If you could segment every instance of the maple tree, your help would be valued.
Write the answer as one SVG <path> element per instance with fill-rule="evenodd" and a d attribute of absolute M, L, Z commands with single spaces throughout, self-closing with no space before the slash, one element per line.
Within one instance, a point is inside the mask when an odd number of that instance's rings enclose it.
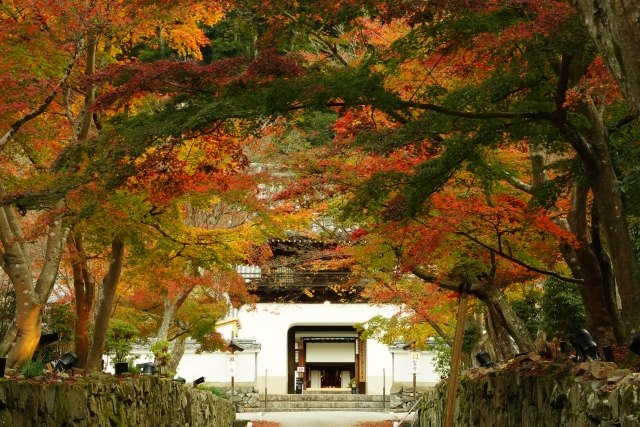
<path fill-rule="evenodd" d="M 385 210 L 394 204 L 396 192 L 406 193 L 406 201 L 395 204 L 397 210 L 415 214 L 422 211 L 424 202 L 462 169 L 472 170 L 490 192 L 497 180 L 503 180 L 534 196 L 531 202 L 555 205 L 557 223 L 579 236 L 580 244 L 561 243 L 561 249 L 582 289 L 591 324 L 601 338 L 622 341 L 635 331 L 638 323 L 632 306 L 637 303 L 638 287 L 632 276 L 635 263 L 622 203 L 608 140 L 615 136 L 602 126 L 604 115 L 618 125 L 630 124 L 615 103 L 615 90 L 596 61 L 588 67 L 594 55 L 570 5 L 563 2 L 547 2 L 543 5 L 525 2 L 516 9 L 497 4 L 471 6 L 464 2 L 454 2 L 429 9 L 421 2 L 382 9 L 379 16 L 387 23 L 403 18 L 408 24 L 390 47 L 382 50 L 368 39 L 357 49 L 357 32 L 384 34 L 378 25 L 365 22 L 352 32 L 335 37 L 316 56 L 302 56 L 311 63 L 301 77 L 261 88 L 266 93 L 277 93 L 289 103 L 281 101 L 263 113 L 285 113 L 300 109 L 328 111 L 330 107 L 341 107 L 335 133 L 344 143 L 354 139 L 356 147 L 389 152 L 394 148 L 426 145 L 432 156 L 413 175 L 389 170 L 369 171 L 370 185 L 361 186 L 351 209 Z M 532 161 L 530 172 L 522 176 L 500 161 L 486 162 L 487 153 L 503 149 L 508 142 L 530 149 Z M 297 182 L 289 193 L 323 196 L 345 190 L 349 184 L 344 175 L 322 194 L 317 185 L 329 186 L 327 176 Z M 285 23 L 317 35 L 317 15 L 302 15 L 300 8 L 281 14 Z M 623 303 L 623 318 L 617 318 L 610 285 L 613 276 L 627 303 Z M 330 147 L 316 155 L 315 170 L 330 171 L 337 165 L 326 162 Z M 577 191 L 570 200 L 559 197 L 570 192 L 572 182 L 579 191 L 592 190 L 593 199 Z M 358 151 L 352 151 L 340 161 L 357 162 Z M 351 63 L 344 58 L 345 45 L 350 46 Z M 340 10 L 352 10 L 351 5 L 330 4 Z M 614 261 L 604 256 L 605 241 Z M 596 209 L 593 216 L 587 208 L 592 201 Z M 353 19 L 342 28 L 354 29 Z M 586 178 L 588 187 L 578 185 Z M 528 177 L 532 183 L 525 183 L 521 178 Z"/>
<path fill-rule="evenodd" d="M 159 57 L 170 58 L 201 57 L 200 47 L 208 42 L 200 26 L 217 21 L 221 15 L 221 5 L 192 1 L 156 5 L 146 2 L 97 2 L 89 4 L 72 0 L 53 3 L 35 0 L 26 2 L 4 2 L 0 11 L 0 18 L 7 31 L 1 35 L 0 46 L 7 60 L 2 63 L 3 84 L 7 88 L 1 99 L 3 162 L 5 172 L 2 179 L 4 268 L 11 280 L 17 295 L 21 295 L 15 318 L 2 342 L 1 353 L 7 354 L 9 366 L 18 366 L 31 358 L 40 334 L 41 312 L 54 284 L 67 233 L 103 204 L 118 186 L 146 184 L 127 182 L 130 175 L 150 173 L 159 159 L 149 159 L 147 167 L 136 167 L 137 157 L 129 165 L 113 154 L 126 155 L 127 147 L 114 145 L 98 139 L 110 129 L 103 121 L 107 117 L 92 109 L 97 85 L 90 77 L 107 63 L 115 61 L 127 62 L 142 52 L 157 51 Z M 230 159 L 220 160 L 228 154 L 212 146 L 210 152 L 187 165 L 180 165 L 185 175 L 173 176 L 172 185 L 156 192 L 157 197 L 171 198 L 187 191 L 211 191 L 212 187 L 196 183 L 233 169 L 230 165 L 239 149 L 229 149 Z M 89 365 L 97 365 L 101 356 L 101 346 L 123 260 L 125 240 L 114 232 L 111 247 L 114 262 L 106 272 L 94 343 L 98 345 L 96 351 L 89 355 Z M 79 254 L 80 263 L 74 266 L 80 299 L 77 309 L 85 329 L 77 332 L 86 339 L 87 314 L 94 289 L 83 262 L 82 239 L 85 231 L 75 231 L 69 247 Z M 38 262 L 28 252 L 30 241 L 37 240 L 39 234 L 25 235 L 24 227 L 42 228 L 50 223 L 39 279 L 32 281 L 31 263 Z M 96 164 L 91 162 L 86 146 L 94 152 Z M 141 146 L 138 155 L 154 156 Z M 26 222 L 18 215 L 30 211 Z M 41 212 L 38 222 L 34 222 L 34 214 Z M 148 61 L 154 55 L 140 55 Z M 117 176 L 102 173 L 107 170 Z M 37 52 L 38 57 L 26 53 Z M 213 137 L 204 135 L 199 140 Z"/>
<path fill-rule="evenodd" d="M 176 219 L 167 218 L 167 222 L 159 222 L 155 229 L 162 229 L 151 245 L 145 245 L 144 254 L 137 262 L 131 264 L 125 280 L 126 291 L 122 295 L 122 303 L 116 314 L 124 309 L 123 313 L 136 319 L 134 324 L 141 325 L 140 336 L 152 338 L 154 342 L 172 342 L 170 363 L 165 365 L 171 371 L 175 371 L 183 352 L 187 336 L 194 338 L 200 345 L 200 350 L 207 351 L 224 348 L 224 343 L 215 329 L 216 322 L 225 316 L 231 306 L 237 307 L 256 301 L 248 294 L 243 280 L 233 269 L 234 265 L 252 260 L 250 242 L 259 241 L 262 232 L 255 222 L 247 219 L 248 215 L 220 201 L 212 204 L 205 210 L 187 205 L 184 210 L 189 212 L 183 232 L 196 233 L 188 240 L 175 229 Z M 156 271 L 151 281 L 148 271 Z M 205 239 L 212 240 L 208 244 Z"/>
<path fill-rule="evenodd" d="M 41 308 L 53 288 L 67 233 L 72 231 L 70 243 L 80 318 L 86 319 L 93 289 L 83 253 L 83 239 L 93 239 L 96 254 L 111 246 L 114 270 L 106 270 L 107 299 L 97 329 L 106 332 L 126 248 L 138 251 L 135 239 L 147 236 L 159 248 L 151 257 L 206 260 L 191 249 L 224 240 L 225 232 L 184 228 L 179 213 L 194 203 L 210 204 L 212 194 L 257 196 L 239 203 L 275 234 L 309 219 L 341 215 L 345 229 L 359 229 L 361 241 L 350 250 L 363 251 L 363 274 L 371 275 L 373 293 L 397 302 L 399 296 L 433 327 L 445 319 L 429 317 L 441 295 L 428 285 L 423 295 L 390 286 L 401 272 L 456 292 L 464 285 L 484 302 L 497 342 L 513 336 L 521 350 L 531 349 L 532 339 L 510 307 L 503 291 L 515 283 L 532 283 L 545 275 L 579 283 L 589 326 L 599 339 L 625 341 L 640 327 L 640 286 L 634 275 L 637 263 L 626 217 L 637 194 L 636 171 L 623 161 L 636 156 L 637 127 L 632 75 L 628 80 L 610 51 L 598 44 L 615 77 L 608 73 L 574 7 L 563 1 L 500 3 L 353 0 L 230 3 L 224 5 L 188 0 L 170 4 L 142 2 L 56 2 L 3 2 L 0 19 L 11 31 L 0 35 L 2 85 L 8 89 L 0 97 L 3 160 L 0 225 L 5 269 L 19 298 L 16 319 L 0 346 L 13 367 L 27 360 L 38 342 Z M 24 226 L 39 230 L 50 227 L 36 281 Z M 256 187 L 261 178 L 272 188 L 288 185 L 270 207 Z M 166 315 L 178 309 L 183 291 L 166 288 Z M 221 244 L 207 268 L 233 263 L 221 253 L 239 249 Z M 241 174 L 256 159 L 276 174 Z M 175 265 L 166 280 L 175 284 L 191 268 Z M 99 220 L 120 223 L 120 233 L 100 231 Z M 370 261 L 383 251 L 393 254 L 388 266 Z M 616 78 L 633 109 L 626 109 L 616 85 Z M 89 364 L 95 365 L 101 352 L 99 344 Z M 591 6 L 577 2 L 586 17 Z M 416 286 L 414 280 L 396 282 Z"/>

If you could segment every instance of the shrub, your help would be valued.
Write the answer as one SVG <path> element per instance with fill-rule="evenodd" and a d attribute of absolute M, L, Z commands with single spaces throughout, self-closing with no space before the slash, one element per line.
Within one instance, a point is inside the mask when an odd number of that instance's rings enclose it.
<path fill-rule="evenodd" d="M 41 362 L 37 360 L 31 360 L 21 367 L 21 371 L 22 375 L 26 378 L 33 378 L 44 374 L 44 370 L 43 366 Z"/>
<path fill-rule="evenodd" d="M 516 314 L 524 323 L 527 330 L 532 337 L 536 337 L 537 333 L 541 329 L 542 317 L 541 299 L 543 295 L 539 291 L 532 289 L 527 292 L 522 298 L 509 301 Z"/>
<path fill-rule="evenodd" d="M 550 279 L 545 282 L 544 289 L 544 294 L 541 301 L 542 315 L 542 327 L 549 338 L 554 337 L 565 339 L 573 334 L 577 330 L 585 327 L 586 319 L 585 311 L 582 299 L 577 284 L 562 282 L 555 279 Z"/>
<path fill-rule="evenodd" d="M 204 387 L 198 388 L 202 390 L 208 391 L 219 397 L 227 399 L 229 398 L 225 392 L 225 391 L 217 387 L 213 386 L 208 386 L 210 387 Z"/>
<path fill-rule="evenodd" d="M 435 337 L 429 340 L 428 349 L 435 352 L 434 363 L 434 371 L 439 374 L 441 378 L 445 378 L 449 376 L 451 363 L 452 351 L 451 347 L 442 337 Z"/>
<path fill-rule="evenodd" d="M 137 338 L 137 329 L 132 325 L 124 321 L 117 319 L 112 319 L 108 327 L 105 353 L 113 357 L 113 362 L 124 362 L 129 361 L 133 345 Z"/>

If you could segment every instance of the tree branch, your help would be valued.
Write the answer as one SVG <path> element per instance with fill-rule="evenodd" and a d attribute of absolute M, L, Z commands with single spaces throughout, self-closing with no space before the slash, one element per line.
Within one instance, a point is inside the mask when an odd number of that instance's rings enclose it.
<path fill-rule="evenodd" d="M 636 115 L 630 114 L 623 117 L 613 124 L 608 127 L 609 134 L 610 133 L 612 133 L 616 131 L 619 131 L 622 127 L 638 118 Z"/>
<path fill-rule="evenodd" d="M 565 282 L 576 283 L 580 284 L 584 280 L 564 276 L 558 273 L 538 268 L 528 264 L 512 256 L 494 248 L 465 232 L 459 231 L 455 233 L 461 235 L 490 251 L 512 262 L 529 270 L 548 276 L 554 277 Z"/>
<path fill-rule="evenodd" d="M 505 180 L 515 188 L 524 192 L 528 194 L 532 194 L 533 190 L 533 186 L 517 178 L 509 173 L 505 173 L 504 176 Z"/>
<path fill-rule="evenodd" d="M 81 40 L 76 45 L 76 49 L 69 63 L 65 69 L 61 77 L 50 93 L 37 108 L 26 114 L 11 124 L 9 129 L 0 139 L 0 150 L 3 149 L 6 144 L 19 129 L 26 123 L 42 114 L 48 107 L 54 99 L 58 92 L 69 76 L 83 49 L 83 41 Z"/>
<path fill-rule="evenodd" d="M 63 224 L 62 214 L 58 211 L 53 219 L 48 229 L 44 263 L 37 278 L 35 290 L 42 304 L 46 303 L 52 290 L 57 277 L 61 259 L 64 251 L 64 247 L 67 236 L 70 230 L 70 226 Z M 62 210 L 65 205 L 64 201 L 60 200 L 54 206 L 54 210 Z"/>
<path fill-rule="evenodd" d="M 499 118 L 510 119 L 539 119 L 552 121 L 553 115 L 547 112 L 492 112 L 472 112 L 455 110 L 447 108 L 434 104 L 409 101 L 400 101 L 402 105 L 410 108 L 414 108 L 432 111 L 451 116 L 482 120 Z"/>

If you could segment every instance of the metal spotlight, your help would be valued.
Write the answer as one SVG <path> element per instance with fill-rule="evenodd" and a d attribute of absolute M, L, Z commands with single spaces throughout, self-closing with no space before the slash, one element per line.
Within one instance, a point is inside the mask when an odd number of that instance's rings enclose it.
<path fill-rule="evenodd" d="M 494 363 L 491 359 L 490 355 L 485 351 L 481 351 L 476 354 L 476 359 L 480 365 L 481 367 L 485 367 L 486 368 L 491 367 Z"/>
<path fill-rule="evenodd" d="M 6 363 L 6 357 L 0 357 L 0 378 L 4 377 L 5 373 Z"/>
<path fill-rule="evenodd" d="M 636 354 L 640 355 L 640 335 L 638 335 L 633 338 L 631 343 L 629 347 L 629 350 Z"/>
<path fill-rule="evenodd" d="M 193 386 L 195 387 L 200 384 L 205 382 L 205 378 L 203 377 L 199 377 L 193 381 Z"/>
<path fill-rule="evenodd" d="M 598 359 L 597 346 L 590 334 L 586 329 L 581 329 L 574 334 L 572 341 L 573 346 L 576 348 L 577 356 L 582 359 Z"/>
<path fill-rule="evenodd" d="M 150 362 L 149 362 L 137 365 L 141 370 L 142 375 L 153 375 L 157 373 L 157 368 L 155 364 Z"/>
<path fill-rule="evenodd" d="M 55 365 L 55 369 L 60 372 L 68 370 L 72 368 L 76 364 L 78 359 L 75 353 L 71 352 L 67 352 L 62 355 Z"/>

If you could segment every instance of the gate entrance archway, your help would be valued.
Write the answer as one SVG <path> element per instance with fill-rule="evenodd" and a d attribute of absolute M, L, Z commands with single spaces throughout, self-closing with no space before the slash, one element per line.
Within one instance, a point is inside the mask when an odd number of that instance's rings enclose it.
<path fill-rule="evenodd" d="M 288 393 L 296 393 L 296 380 L 307 390 L 336 389 L 349 389 L 353 378 L 360 393 L 366 389 L 366 367 L 364 349 L 365 340 L 360 340 L 358 331 L 351 325 L 338 326 L 306 325 L 292 326 L 288 331 Z"/>

